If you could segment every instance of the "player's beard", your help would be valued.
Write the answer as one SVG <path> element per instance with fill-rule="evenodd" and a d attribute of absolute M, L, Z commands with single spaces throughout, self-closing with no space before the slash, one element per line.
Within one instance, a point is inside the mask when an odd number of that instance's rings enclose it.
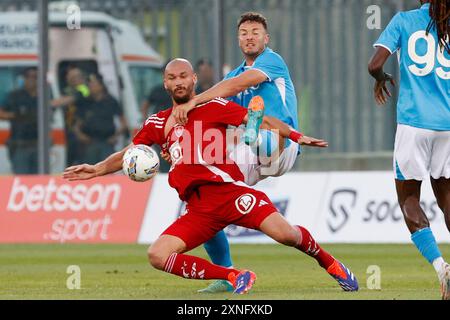
<path fill-rule="evenodd" d="M 188 102 L 191 98 L 191 94 L 189 94 L 193 91 L 188 89 L 190 88 L 187 88 L 186 90 L 186 94 L 185 94 L 181 96 L 175 94 L 175 92 L 171 92 L 173 99 L 177 104 L 183 104 Z"/>
<path fill-rule="evenodd" d="M 178 104 L 183 104 L 191 100 L 191 95 L 188 93 L 184 94 L 186 95 L 178 96 L 174 94 L 172 96 L 174 101 Z"/>
<path fill-rule="evenodd" d="M 174 101 L 178 104 L 181 105 L 179 104 L 184 104 L 188 102 L 190 100 L 190 96 L 188 95 L 184 95 L 186 96 L 178 97 L 173 96 Z"/>

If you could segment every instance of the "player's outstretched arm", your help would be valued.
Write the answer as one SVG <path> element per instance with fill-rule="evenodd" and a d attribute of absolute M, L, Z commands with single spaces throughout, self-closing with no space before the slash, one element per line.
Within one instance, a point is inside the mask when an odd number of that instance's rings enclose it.
<path fill-rule="evenodd" d="M 177 123 L 184 125 L 187 121 L 187 114 L 198 105 L 205 103 L 212 100 L 217 97 L 226 98 L 234 96 L 250 87 L 255 86 L 267 80 L 267 76 L 265 74 L 257 70 L 247 70 L 239 76 L 221 81 L 213 87 L 198 95 L 185 104 L 180 105 L 173 109 L 173 114 Z"/>
<path fill-rule="evenodd" d="M 301 133 L 294 130 L 284 122 L 276 118 L 268 116 L 264 116 L 263 121 L 261 125 L 261 129 L 272 130 L 278 130 L 279 134 L 283 137 L 288 138 L 297 143 L 303 145 L 314 147 L 318 147 L 323 148 L 328 147 L 328 142 L 324 140 L 306 136 Z"/>
<path fill-rule="evenodd" d="M 63 178 L 71 181 L 84 180 L 88 180 L 96 177 L 105 175 L 119 171 L 122 167 L 122 160 L 125 153 L 134 144 L 130 144 L 122 150 L 111 155 L 104 160 L 94 165 L 86 164 L 77 165 L 66 168 L 63 174 Z"/>

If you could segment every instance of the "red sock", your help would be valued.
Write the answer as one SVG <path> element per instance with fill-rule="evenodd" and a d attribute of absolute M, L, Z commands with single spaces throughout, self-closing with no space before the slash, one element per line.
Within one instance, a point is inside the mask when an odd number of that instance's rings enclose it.
<path fill-rule="evenodd" d="M 211 279 L 218 279 L 229 280 L 229 274 L 233 272 L 236 276 L 240 271 L 232 268 L 227 268 L 213 264 L 206 260 L 198 257 L 188 255 L 173 253 L 167 260 L 165 264 L 164 271 L 182 277 L 192 279 L 202 279 L 206 280 Z"/>
<path fill-rule="evenodd" d="M 300 231 L 302 236 L 302 240 L 301 244 L 297 245 L 296 248 L 317 260 L 319 264 L 322 268 L 327 269 L 333 263 L 335 259 L 328 253 L 319 246 L 319 245 L 311 235 L 308 230 L 301 226 L 297 226 L 298 230 Z"/>

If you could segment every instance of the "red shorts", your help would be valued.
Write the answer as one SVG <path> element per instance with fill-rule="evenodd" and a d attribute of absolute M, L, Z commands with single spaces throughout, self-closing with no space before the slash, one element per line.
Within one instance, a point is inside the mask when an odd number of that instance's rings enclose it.
<path fill-rule="evenodd" d="M 194 193 L 187 202 L 186 212 L 161 234 L 176 236 L 185 242 L 188 251 L 206 242 L 213 237 L 221 230 L 231 224 L 258 230 L 262 222 L 270 215 L 278 211 L 267 196 L 264 193 L 245 186 L 241 186 L 231 183 L 205 185 L 198 188 L 198 192 Z"/>

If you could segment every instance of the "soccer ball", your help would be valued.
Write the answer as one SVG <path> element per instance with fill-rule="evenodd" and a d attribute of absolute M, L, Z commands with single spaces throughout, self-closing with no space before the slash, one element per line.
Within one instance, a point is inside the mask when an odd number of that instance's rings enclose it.
<path fill-rule="evenodd" d="M 132 180 L 138 182 L 143 182 L 148 180 L 154 177 L 157 173 L 159 169 L 160 163 L 159 158 L 157 154 L 151 147 L 144 145 L 140 144 L 132 147 L 127 150 L 123 158 L 122 168 L 124 173 Z"/>

